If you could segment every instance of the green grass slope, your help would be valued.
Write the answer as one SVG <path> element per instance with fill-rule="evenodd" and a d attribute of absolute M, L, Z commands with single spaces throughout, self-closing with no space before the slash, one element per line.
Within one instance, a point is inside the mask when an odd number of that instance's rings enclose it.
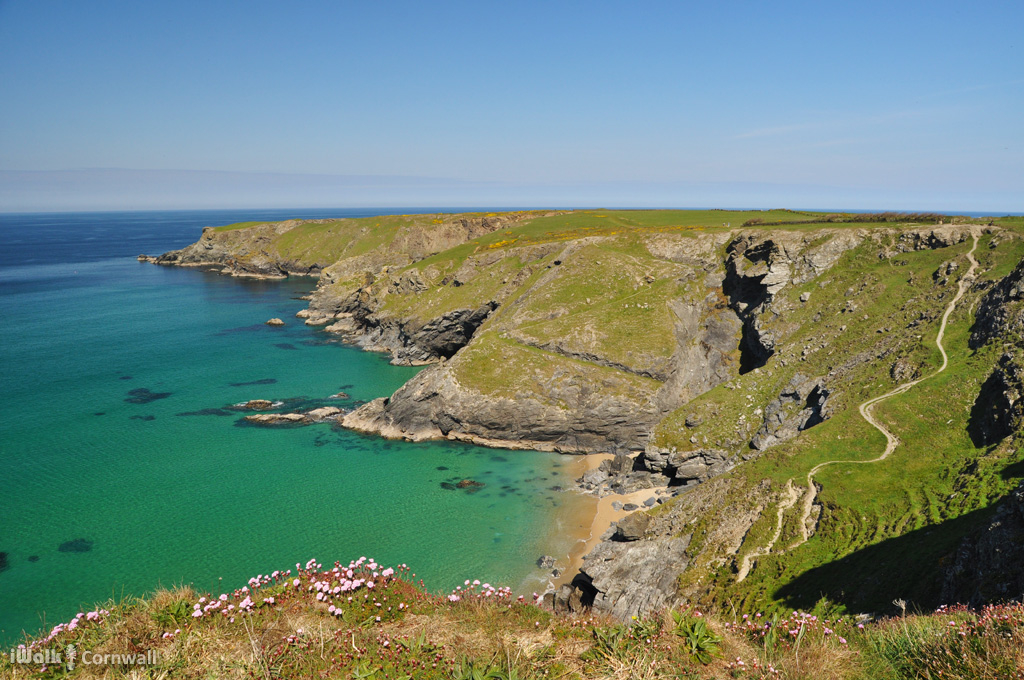
<path fill-rule="evenodd" d="M 755 406 L 764 405 L 796 373 L 832 376 L 834 416 L 793 439 L 778 445 L 730 473 L 722 510 L 693 519 L 698 528 L 691 549 L 698 565 L 679 577 L 682 589 L 712 603 L 749 607 L 808 607 L 823 597 L 850 611 L 890 610 L 894 597 L 925 604 L 936 602 L 941 568 L 965 533 L 982 525 L 991 505 L 1021 480 L 1024 455 L 1015 439 L 976 448 L 966 430 L 972 407 L 1002 348 L 968 349 L 967 341 L 977 300 L 985 282 L 1003 277 L 1024 255 L 1024 240 L 984 237 L 978 250 L 980 282 L 952 315 L 944 343 L 951 361 L 946 371 L 879 405 L 874 413 L 901 442 L 888 460 L 868 465 L 834 465 L 818 472 L 820 519 L 810 541 L 789 550 L 800 538 L 798 506 L 787 513 L 774 554 L 758 557 L 748 578 L 737 583 L 737 561 L 768 542 L 776 527 L 776 510 L 787 480 L 802 486 L 811 467 L 828 460 L 872 460 L 885 448 L 885 438 L 857 413 L 857 404 L 888 391 L 911 376 L 894 377 L 896 365 L 921 376 L 934 372 L 942 361 L 934 342 L 942 309 L 953 293 L 957 276 L 967 268 L 963 256 L 970 244 L 879 258 L 877 247 L 865 246 L 852 251 L 822 279 L 784 293 L 792 310 L 784 315 L 788 336 L 784 348 L 764 367 L 713 390 L 666 418 L 657 429 L 656 441 L 665 446 L 690 447 L 690 436 L 715 438 L 721 432 L 740 432 L 734 441 L 747 440 L 760 420 L 750 416 Z M 745 535 L 735 559 L 715 541 L 713 527 L 732 506 L 746 503 L 754 488 L 767 482 L 775 494 Z M 932 275 L 955 257 L 962 265 L 943 285 Z M 689 412 L 706 415 L 699 428 L 686 428 L 683 421 Z M 811 292 L 811 300 L 801 307 L 799 293 Z"/>

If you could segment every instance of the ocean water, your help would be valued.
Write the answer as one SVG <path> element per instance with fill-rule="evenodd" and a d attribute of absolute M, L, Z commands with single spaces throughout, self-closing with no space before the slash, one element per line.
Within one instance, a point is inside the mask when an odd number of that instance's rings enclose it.
<path fill-rule="evenodd" d="M 552 489 L 565 483 L 570 461 L 553 454 L 502 451 L 446 442 L 408 443 L 365 437 L 324 424 L 284 429 L 244 426 L 239 413 L 224 408 L 250 399 L 293 400 L 296 405 L 353 404 L 326 399 L 342 389 L 358 402 L 390 394 L 419 369 L 388 365 L 386 357 L 350 348 L 293 318 L 316 280 L 296 277 L 281 282 L 247 281 L 200 271 L 137 263 L 137 253 L 156 254 L 194 242 L 203 226 L 244 220 L 367 215 L 385 211 L 222 211 L 0 215 L 0 311 L 5 335 L 0 346 L 0 552 L 6 552 L 8 567 L 0 572 L 0 643 L 68 619 L 93 603 L 183 583 L 218 592 L 243 585 L 249 577 L 315 558 L 327 563 L 370 556 L 385 564 L 407 563 L 432 591 L 448 589 L 470 577 L 527 590 L 539 588 L 536 557 L 569 549 L 551 536 L 574 502 L 572 494 Z M 441 484 L 469 478 L 486 484 L 475 492 L 446 489 Z M 287 321 L 282 329 L 264 325 L 271 316 Z"/>

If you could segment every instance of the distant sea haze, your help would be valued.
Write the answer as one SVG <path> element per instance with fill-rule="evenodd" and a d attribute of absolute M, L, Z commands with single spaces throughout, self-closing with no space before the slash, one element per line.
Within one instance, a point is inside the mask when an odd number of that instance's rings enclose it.
<path fill-rule="evenodd" d="M 232 406 L 254 398 L 281 401 L 298 409 L 328 404 L 345 407 L 393 392 L 419 369 L 389 365 L 387 357 L 351 348 L 294 318 L 316 280 L 248 281 L 196 270 L 138 263 L 138 253 L 158 254 L 196 241 L 203 226 L 250 220 L 373 215 L 373 210 L 243 210 L 0 215 L 0 302 L 9 333 L 0 347 L 0 363 L 4 368 L 0 426 L 0 552 L 6 553 L 6 568 L 0 569 L 0 643 L 7 645 L 29 632 L 73 618 L 81 606 L 184 582 L 217 592 L 242 586 L 249 577 L 316 558 L 326 564 L 370 555 L 387 566 L 406 562 L 433 590 L 447 589 L 472 577 L 528 591 L 542 588 L 534 562 L 541 555 L 568 551 L 550 538 L 562 512 L 571 511 L 574 496 L 550 489 L 564 484 L 566 460 L 554 454 L 498 451 L 449 442 L 407 443 L 365 437 L 324 424 L 288 429 L 246 427 Z M 454 487 L 464 478 L 484 483 L 473 493 Z M 286 321 L 282 329 L 263 323 L 274 316 Z M 351 399 L 329 399 L 343 390 Z"/>
<path fill-rule="evenodd" d="M 780 208 L 830 210 L 832 206 L 845 206 L 845 210 L 964 213 L 983 211 L 1022 211 L 1019 195 L 1000 189 L 986 190 L 939 187 L 912 190 L 761 182 L 681 179 L 660 181 L 641 180 L 489 180 L 399 175 L 357 175 L 101 168 L 80 169 L 32 171 L 0 170 L 0 212 L 110 210 L 146 210 L 250 208 L 288 209 L 294 206 L 350 208 L 381 207 L 389 211 L 408 212 L 410 206 L 450 206 L 463 211 L 474 206 L 521 208 L 706 208 L 713 207 L 739 209 Z"/>

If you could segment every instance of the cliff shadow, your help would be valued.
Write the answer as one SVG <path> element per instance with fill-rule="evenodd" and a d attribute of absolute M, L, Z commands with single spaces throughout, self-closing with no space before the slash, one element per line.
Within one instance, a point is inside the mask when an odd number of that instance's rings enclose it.
<path fill-rule="evenodd" d="M 774 597 L 794 609 L 811 610 L 823 596 L 833 603 L 844 605 L 851 612 L 892 613 L 894 599 L 905 599 L 913 609 L 930 610 L 944 603 L 939 601 L 942 593 L 945 568 L 950 565 L 963 538 L 974 530 L 982 528 L 994 513 L 994 505 L 934 525 L 930 525 L 858 550 L 836 560 L 811 569 L 775 590 Z"/>
<path fill-rule="evenodd" d="M 1024 459 L 1008 465 L 1000 472 L 1001 478 L 1008 480 L 1017 480 L 1024 479 Z M 1019 449 L 1016 455 L 1021 455 Z"/>
<path fill-rule="evenodd" d="M 1012 406 L 1004 394 L 1008 388 L 1004 381 L 1000 372 L 996 370 L 984 382 L 971 409 L 967 425 L 967 431 L 975 448 L 983 448 L 997 443 L 1013 433 Z"/>

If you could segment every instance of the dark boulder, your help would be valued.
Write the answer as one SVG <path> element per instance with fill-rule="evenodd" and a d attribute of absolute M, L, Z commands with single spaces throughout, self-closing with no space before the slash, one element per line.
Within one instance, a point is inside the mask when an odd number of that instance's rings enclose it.
<path fill-rule="evenodd" d="M 650 525 L 651 521 L 650 516 L 645 513 L 637 512 L 627 516 L 618 522 L 611 540 L 628 542 L 642 539 Z"/>

